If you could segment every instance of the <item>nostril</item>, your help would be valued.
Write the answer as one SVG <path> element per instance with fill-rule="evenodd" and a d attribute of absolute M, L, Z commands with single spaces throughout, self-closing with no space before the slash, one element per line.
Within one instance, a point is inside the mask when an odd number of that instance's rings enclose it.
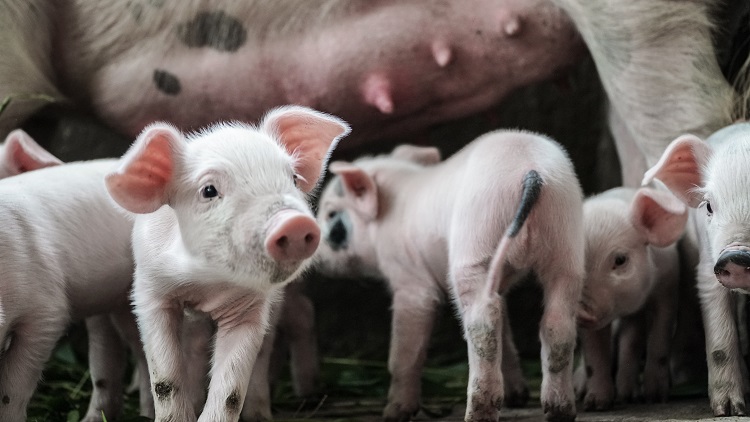
<path fill-rule="evenodd" d="M 714 267 L 714 272 L 717 276 L 731 273 L 727 268 L 729 264 L 733 264 L 733 268 L 741 267 L 747 269 L 750 265 L 750 253 L 743 250 L 730 250 L 721 254 Z M 732 270 L 736 272 L 736 269 Z"/>
<path fill-rule="evenodd" d="M 282 249 L 286 249 L 289 245 L 289 238 L 285 235 L 283 236 L 281 236 L 276 242 L 277 246 L 281 248 Z"/>
<path fill-rule="evenodd" d="M 304 242 L 309 244 L 310 243 L 314 242 L 315 238 L 315 237 L 312 233 L 308 233 L 304 238 Z"/>

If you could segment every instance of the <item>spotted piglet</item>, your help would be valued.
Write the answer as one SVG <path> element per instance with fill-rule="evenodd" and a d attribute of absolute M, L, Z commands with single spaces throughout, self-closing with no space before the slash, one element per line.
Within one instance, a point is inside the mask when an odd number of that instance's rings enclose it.
<path fill-rule="evenodd" d="M 745 415 L 742 374 L 736 324 L 733 314 L 731 291 L 750 293 L 750 197 L 748 188 L 750 184 L 750 122 L 732 124 L 714 133 L 704 141 L 694 135 L 683 135 L 672 141 L 657 164 L 645 174 L 644 184 L 658 178 L 684 203 L 693 208 L 690 221 L 699 249 L 699 262 L 696 276 L 704 323 L 709 381 L 708 386 L 711 407 L 715 415 Z"/>
<path fill-rule="evenodd" d="M 670 340 L 677 309 L 677 290 L 679 282 L 679 260 L 676 245 L 684 230 L 688 215 L 686 207 L 669 192 L 645 187 L 638 190 L 627 188 L 616 188 L 587 199 L 584 204 L 584 220 L 586 247 L 586 275 L 579 319 L 584 364 L 576 372 L 576 385 L 579 395 L 584 396 L 584 407 L 588 410 L 605 410 L 611 408 L 615 397 L 615 385 L 612 378 L 613 356 L 617 356 L 616 391 L 618 399 L 628 402 L 641 396 L 639 382 L 641 357 L 645 344 L 646 360 L 643 380 L 643 395 L 649 401 L 666 401 L 669 390 L 669 372 L 668 361 Z M 613 322 L 619 318 L 617 341 L 618 353 L 612 353 Z"/>
<path fill-rule="evenodd" d="M 573 420 L 576 414 L 572 378 L 572 360 L 576 334 L 576 312 L 583 282 L 584 260 L 582 220 L 582 194 L 569 158 L 559 145 L 540 135 L 522 132 L 496 131 L 479 138 L 448 159 L 439 163 L 435 148 L 399 147 L 390 155 L 331 164 L 330 171 L 336 175 L 321 197 L 318 219 L 323 227 L 324 240 L 318 255 L 322 270 L 333 275 L 370 274 L 386 277 L 393 294 L 392 334 L 388 367 L 392 377 L 384 416 L 387 421 L 408 420 L 418 409 L 421 374 L 437 304 L 448 295 L 459 310 L 469 351 L 469 376 L 466 421 L 496 420 L 501 406 L 526 392 L 508 327 L 503 321 L 505 312 L 502 296 L 514 282 L 531 272 L 536 273 L 545 291 L 545 309 L 541 327 L 543 381 L 541 399 L 548 420 Z"/>
<path fill-rule="evenodd" d="M 189 368 L 183 358 L 179 338 L 184 309 L 210 317 L 216 324 L 207 400 L 197 420 L 204 422 L 238 421 L 250 376 L 268 324 L 271 304 L 280 299 L 284 285 L 299 275 L 318 246 L 320 231 L 307 204 L 307 194 L 313 191 L 325 166 L 328 155 L 340 137 L 349 132 L 348 126 L 337 118 L 302 107 L 285 107 L 272 110 L 257 128 L 237 123 L 220 124 L 194 135 L 185 136 L 169 125 L 156 123 L 146 128 L 121 160 L 119 169 L 106 177 L 106 185 L 113 199 L 126 210 L 137 213 L 133 235 L 135 270 L 133 300 L 150 371 L 157 420 L 196 421 L 189 391 L 205 387 L 185 384 Z"/>

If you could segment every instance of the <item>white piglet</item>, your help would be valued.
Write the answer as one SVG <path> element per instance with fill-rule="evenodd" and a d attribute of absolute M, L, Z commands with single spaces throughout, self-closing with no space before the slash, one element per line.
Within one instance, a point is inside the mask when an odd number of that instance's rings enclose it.
<path fill-rule="evenodd" d="M 257 128 L 242 124 L 222 124 L 188 137 L 166 124 L 153 124 L 145 129 L 122 159 L 119 169 L 107 176 L 106 183 L 112 198 L 126 210 L 137 213 L 133 235 L 133 247 L 136 264 L 133 299 L 150 371 L 157 420 L 194 421 L 196 417 L 190 392 L 205 387 L 186 384 L 188 368 L 183 358 L 179 341 L 184 308 L 209 316 L 216 324 L 207 400 L 198 421 L 238 421 L 253 366 L 268 325 L 271 304 L 280 298 L 285 283 L 295 278 L 305 267 L 318 246 L 320 232 L 307 203 L 307 194 L 313 191 L 323 171 L 330 151 L 349 130 L 348 126 L 337 118 L 302 107 L 286 107 L 272 110 Z"/>
<path fill-rule="evenodd" d="M 0 338 L 7 347 L 0 358 L 0 420 L 12 422 L 25 420 L 26 408 L 43 369 L 58 339 L 72 321 L 110 312 L 129 313 L 128 293 L 132 279 L 133 264 L 129 238 L 133 223 L 112 204 L 105 189 L 103 179 L 116 163 L 112 160 L 96 160 L 55 166 L 25 173 L 0 181 L 0 237 L 3 241 L 0 247 Z M 101 403 L 93 399 L 92 412 L 105 401 L 115 406 L 105 408 L 111 416 L 122 400 L 121 393 L 116 397 L 104 390 Z M 87 420 L 101 420 L 101 412 L 93 412 Z M 106 390 L 115 390 L 111 383 Z"/>
<path fill-rule="evenodd" d="M 641 357 L 646 349 L 646 361 L 643 377 L 643 395 L 649 401 L 666 401 L 669 390 L 669 345 L 677 310 L 677 290 L 679 283 L 679 260 L 676 243 L 684 231 L 688 216 L 687 207 L 669 192 L 645 187 L 638 190 L 627 188 L 615 188 L 587 199 L 584 204 L 584 227 L 586 243 L 586 277 L 579 315 L 580 335 L 585 365 L 577 369 L 576 384 L 579 395 L 583 396 L 585 410 L 605 410 L 611 408 L 616 394 L 621 401 L 629 401 L 641 397 L 639 378 Z M 619 350 L 616 354 L 611 350 L 613 333 L 612 323 L 619 319 L 619 327 L 614 344 Z M 612 378 L 613 356 L 618 358 L 615 384 Z"/>
<path fill-rule="evenodd" d="M 393 294 L 393 314 L 389 366 L 391 382 L 384 418 L 389 421 L 409 420 L 419 407 L 420 379 L 437 305 L 446 296 L 455 302 L 463 324 L 469 355 L 469 376 L 465 420 L 470 421 L 496 420 L 503 401 L 524 394 L 525 388 L 505 316 L 503 297 L 510 285 L 534 271 L 544 288 L 545 308 L 540 330 L 543 377 L 541 400 L 548 420 L 573 420 L 576 414 L 572 377 L 572 361 L 576 338 L 576 313 L 583 283 L 584 259 L 582 220 L 582 193 L 569 158 L 559 145 L 540 135 L 522 132 L 496 131 L 479 138 L 448 159 L 439 163 L 436 149 L 399 146 L 391 155 L 360 159 L 352 163 L 333 162 L 330 170 L 337 175 L 322 194 L 318 216 L 325 238 L 318 257 L 323 271 L 344 276 L 367 273 L 386 277 Z"/>
<path fill-rule="evenodd" d="M 745 413 L 738 338 L 730 289 L 750 294 L 750 171 L 750 123 L 736 123 L 714 133 L 705 142 L 693 135 L 683 135 L 672 141 L 657 164 L 646 173 L 643 182 L 647 183 L 657 178 L 686 204 L 695 209 L 690 215 L 699 249 L 699 262 L 696 275 L 704 322 L 709 380 L 708 387 L 711 406 L 715 415 L 740 415 Z"/>

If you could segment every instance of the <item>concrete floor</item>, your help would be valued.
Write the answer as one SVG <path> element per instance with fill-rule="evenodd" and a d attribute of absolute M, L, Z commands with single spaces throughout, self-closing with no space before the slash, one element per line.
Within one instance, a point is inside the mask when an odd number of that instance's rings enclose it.
<path fill-rule="evenodd" d="M 603 412 L 579 412 L 577 422 L 641 422 L 664 421 L 718 421 L 722 422 L 741 421 L 750 421 L 750 417 L 737 417 L 715 418 L 710 411 L 707 397 L 698 398 L 679 398 L 665 404 L 641 404 L 617 405 L 613 411 Z M 288 421 L 336 421 L 371 422 L 382 421 L 380 414 L 384 405 L 384 401 L 368 400 L 354 400 L 342 402 L 328 402 L 324 400 L 322 405 L 302 410 L 283 410 L 274 414 L 275 422 Z M 417 421 L 463 421 L 464 403 L 455 403 L 455 399 L 447 399 L 442 402 L 438 400 L 430 403 L 427 412 L 421 410 L 413 420 Z M 536 402 L 523 409 L 504 409 L 501 413 L 500 422 L 509 421 L 523 421 L 527 422 L 544 421 L 544 416 L 541 408 Z"/>

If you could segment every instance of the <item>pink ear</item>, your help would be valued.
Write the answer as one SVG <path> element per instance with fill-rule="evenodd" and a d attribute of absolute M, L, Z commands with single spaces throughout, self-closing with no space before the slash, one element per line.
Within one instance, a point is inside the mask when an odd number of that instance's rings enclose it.
<path fill-rule="evenodd" d="M 668 189 L 684 202 L 695 209 L 702 201 L 701 196 L 696 193 L 694 189 L 702 186 L 701 169 L 707 162 L 711 153 L 710 146 L 694 135 L 682 135 L 670 143 L 657 164 L 645 173 L 643 181 L 644 185 L 656 178 L 666 185 Z"/>
<path fill-rule="evenodd" d="M 632 222 L 637 229 L 644 234 L 649 244 L 659 247 L 666 247 L 677 241 L 683 234 L 688 218 L 687 208 L 681 201 L 669 192 L 643 187 L 637 191 L 632 203 L 630 216 Z"/>
<path fill-rule="evenodd" d="M 372 220 L 376 218 L 378 213 L 378 208 L 377 187 L 374 181 L 365 171 L 358 167 L 349 163 L 337 161 L 330 164 L 330 171 L 335 174 L 341 177 L 346 195 L 354 202 L 355 210 L 361 214 L 367 220 Z"/>
<path fill-rule="evenodd" d="M 415 162 L 415 163 L 427 166 L 436 164 L 441 161 L 441 155 L 439 149 L 432 147 L 424 147 L 405 144 L 396 147 L 391 154 L 392 157 L 404 160 Z"/>
<path fill-rule="evenodd" d="M 136 213 L 149 213 L 157 210 L 168 201 L 169 193 L 168 189 L 174 173 L 176 158 L 181 153 L 184 143 L 182 135 L 173 127 L 163 123 L 155 123 L 145 129 L 122 158 L 118 170 L 106 176 L 106 186 L 113 199 L 121 206 L 127 210 Z"/>
<path fill-rule="evenodd" d="M 62 161 L 47 151 L 35 142 L 27 133 L 19 129 L 10 133 L 5 140 L 5 145 L 4 164 L 7 168 L 10 174 L 19 174 L 27 171 L 31 171 L 46 167 L 62 164 Z"/>
<path fill-rule="evenodd" d="M 349 126 L 341 119 L 301 106 L 288 106 L 275 109 L 264 118 L 261 128 L 266 132 L 276 136 L 280 143 L 296 160 L 295 170 L 301 178 L 298 182 L 298 186 L 305 192 L 310 192 L 315 188 L 323 172 L 330 153 L 342 137 L 349 133 Z"/>

